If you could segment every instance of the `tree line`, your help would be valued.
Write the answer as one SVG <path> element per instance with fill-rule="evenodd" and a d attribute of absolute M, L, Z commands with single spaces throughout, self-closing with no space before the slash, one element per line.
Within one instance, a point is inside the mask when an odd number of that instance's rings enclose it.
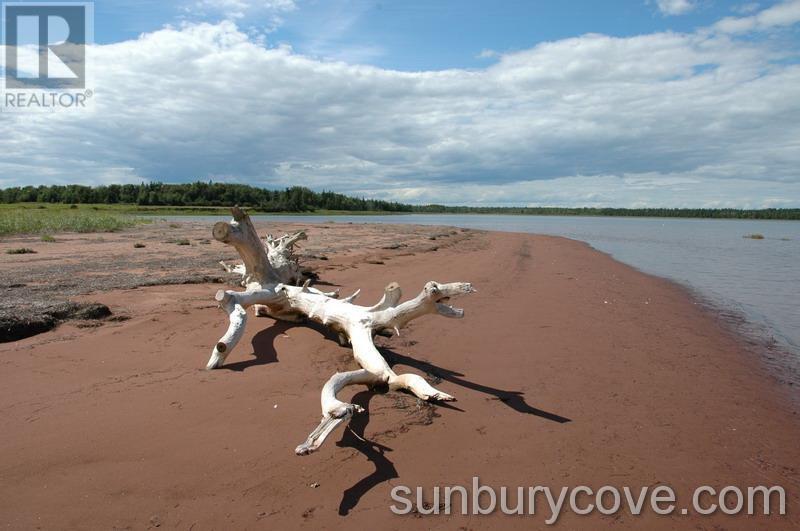
<path fill-rule="evenodd" d="M 775 219 L 800 220 L 800 209 L 769 209 L 747 210 L 738 209 L 618 208 L 516 207 L 486 207 L 452 206 L 434 204 L 413 205 L 381 200 L 352 197 L 329 191 L 315 192 L 305 187 L 295 186 L 280 190 L 272 190 L 240 184 L 201 182 L 175 184 L 147 183 L 103 186 L 63 185 L 14 187 L 0 190 L 0 203 L 122 204 L 147 206 L 196 207 L 219 207 L 237 205 L 265 212 L 311 212 L 319 210 L 364 211 L 399 213 L 505 214 L 575 216 L 687 217 L 693 218 L 746 219 Z"/>
<path fill-rule="evenodd" d="M 15 187 L 0 190 L 0 203 L 37 202 L 42 203 L 87 204 L 133 204 L 143 206 L 201 207 L 244 206 L 267 212 L 309 212 L 320 210 L 411 212 L 411 206 L 388 201 L 351 197 L 328 191 L 316 192 L 304 187 L 297 186 L 279 190 L 271 190 L 240 184 L 201 182 L 181 184 L 154 183 L 98 186 L 64 185 Z"/>
<path fill-rule="evenodd" d="M 561 216 L 595 216 L 618 217 L 660 217 L 683 218 L 748 219 L 800 220 L 800 209 L 795 208 L 785 209 L 770 208 L 766 209 L 735 209 L 731 208 L 719 209 L 697 208 L 621 208 L 599 207 L 477 207 L 434 205 L 420 205 L 413 207 L 413 211 L 418 213 L 495 214 L 542 215 Z"/>

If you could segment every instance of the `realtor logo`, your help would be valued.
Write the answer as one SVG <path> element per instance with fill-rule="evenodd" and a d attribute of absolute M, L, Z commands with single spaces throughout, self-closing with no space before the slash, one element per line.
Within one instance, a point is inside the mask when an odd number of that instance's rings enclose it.
<path fill-rule="evenodd" d="M 86 46 L 91 35 L 91 4 L 86 2 L 17 2 L 3 4 L 3 43 L 5 47 L 5 89 L 63 89 L 70 90 L 86 88 Z"/>

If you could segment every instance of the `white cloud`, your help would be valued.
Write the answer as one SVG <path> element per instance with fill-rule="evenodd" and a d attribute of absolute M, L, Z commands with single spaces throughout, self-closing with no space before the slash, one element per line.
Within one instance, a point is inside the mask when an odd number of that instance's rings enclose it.
<path fill-rule="evenodd" d="M 691 11 L 696 7 L 694 2 L 691 0 L 657 0 L 657 6 L 660 12 L 666 15 L 680 15 L 685 14 Z"/>
<path fill-rule="evenodd" d="M 657 207 L 662 208 L 770 208 L 797 207 L 800 196 L 800 183 L 765 182 L 758 179 L 730 179 L 709 177 L 704 175 L 693 176 L 646 173 L 620 176 L 610 175 L 560 177 L 555 179 L 523 181 L 503 184 L 471 183 L 454 187 L 438 185 L 417 187 L 394 190 L 391 196 L 368 191 L 361 192 L 364 196 L 379 198 L 387 197 L 413 203 L 465 204 L 495 206 L 540 206 L 589 207 L 623 206 L 635 208 Z"/>
<path fill-rule="evenodd" d="M 314 58 L 332 61 L 342 61 L 350 63 L 369 63 L 384 55 L 385 51 L 382 47 L 370 42 L 362 42 L 359 25 L 367 11 L 374 7 L 372 3 L 358 0 L 327 0 L 313 5 L 313 9 L 307 9 L 299 16 L 292 19 L 291 30 L 297 37 L 297 44 L 301 53 Z"/>
<path fill-rule="evenodd" d="M 757 2 L 747 2 L 749 3 L 744 3 L 733 7 L 732 10 L 737 13 L 742 14 L 748 14 L 752 13 L 756 11 L 760 8 L 760 4 Z"/>
<path fill-rule="evenodd" d="M 265 30 L 269 32 L 274 30 L 284 22 L 282 16 L 295 10 L 297 6 L 294 0 L 193 0 L 183 8 L 188 20 L 204 17 L 237 21 L 240 24 L 247 26 L 266 26 Z"/>
<path fill-rule="evenodd" d="M 727 17 L 721 20 L 714 25 L 714 29 L 721 32 L 736 34 L 757 31 L 762 31 L 778 27 L 785 27 L 793 25 L 800 21 L 800 0 L 790 0 L 763 10 L 754 15 L 743 17 Z"/>
<path fill-rule="evenodd" d="M 504 55 L 486 69 L 406 73 L 342 62 L 327 62 L 294 53 L 290 47 L 264 48 L 230 22 L 166 28 L 131 41 L 95 47 L 95 111 L 52 115 L 0 114 L 0 182 L 7 184 L 160 180 L 169 182 L 221 178 L 272 187 L 296 184 L 401 200 L 471 203 L 657 205 L 800 206 L 800 65 L 778 60 L 784 54 L 767 40 L 740 39 L 727 34 L 703 31 L 691 34 L 659 33 L 628 38 L 588 35 L 539 45 L 531 49 Z"/>

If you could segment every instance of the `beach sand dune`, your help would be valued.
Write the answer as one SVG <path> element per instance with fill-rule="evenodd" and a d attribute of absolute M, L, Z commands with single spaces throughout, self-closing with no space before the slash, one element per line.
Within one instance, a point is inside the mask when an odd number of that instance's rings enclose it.
<path fill-rule="evenodd" d="M 400 369 L 426 375 L 459 400 L 451 405 L 427 405 L 408 395 L 349 388 L 343 394 L 369 411 L 329 438 L 318 453 L 300 458 L 293 451 L 320 419 L 319 391 L 332 372 L 356 368 L 350 350 L 339 346 L 322 328 L 251 319 L 246 335 L 220 371 L 203 371 L 212 346 L 225 329 L 225 317 L 212 303 L 218 284 L 168 285 L 96 292 L 75 299 L 102 302 L 127 319 L 92 327 L 70 321 L 49 332 L 0 346 L 0 526 L 11 529 L 142 529 L 155 527 L 187 529 L 541 529 L 550 514 L 544 502 L 531 516 L 396 516 L 389 509 L 393 486 L 424 487 L 428 503 L 434 486 L 471 485 L 473 476 L 493 488 L 587 486 L 672 487 L 678 495 L 677 507 L 689 507 L 695 487 L 781 485 L 787 490 L 788 516 L 656 515 L 646 507 L 643 516 L 562 513 L 557 525 L 566 528 L 797 529 L 800 486 L 800 425 L 789 385 L 779 384 L 763 363 L 682 289 L 625 266 L 579 242 L 544 236 L 474 232 L 454 243 L 408 249 L 383 249 L 379 260 L 338 247 L 317 263 L 324 280 L 348 294 L 361 287 L 360 301 L 376 301 L 387 283 L 397 280 L 407 296 L 415 295 L 426 280 L 472 282 L 479 292 L 458 301 L 467 314 L 460 322 L 431 316 L 417 320 L 399 337 L 379 340 L 385 354 Z M 208 255 L 210 264 L 230 250 L 215 242 L 192 249 Z M 310 245 L 324 245 L 326 235 L 355 228 L 312 231 Z"/>

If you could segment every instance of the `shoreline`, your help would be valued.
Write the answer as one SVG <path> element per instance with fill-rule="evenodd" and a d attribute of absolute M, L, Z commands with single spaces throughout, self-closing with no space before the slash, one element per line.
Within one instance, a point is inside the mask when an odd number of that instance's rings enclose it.
<path fill-rule="evenodd" d="M 258 210 L 257 206 L 244 206 L 255 216 L 308 216 L 313 217 L 336 216 L 381 216 L 424 215 L 511 216 L 553 217 L 624 218 L 635 219 L 693 219 L 716 220 L 765 221 L 799 221 L 800 217 L 796 208 L 776 209 L 772 208 L 751 210 L 745 209 L 698 209 L 673 207 L 635 208 L 591 207 L 487 207 L 463 207 L 472 209 L 489 208 L 499 208 L 501 211 L 491 212 L 465 211 L 460 212 L 444 211 L 435 212 L 423 211 L 373 210 L 334 210 L 320 209 L 304 211 L 280 211 Z M 15 202 L 13 203 L 0 203 L 0 213 L 11 211 L 61 210 L 96 211 L 107 213 L 116 213 L 148 218 L 157 217 L 228 216 L 229 206 L 175 205 L 140 205 L 132 203 L 113 203 Z M 646 215 L 628 214 L 622 212 L 648 211 L 678 211 L 684 215 Z M 689 215 L 693 211 L 701 211 L 721 213 L 728 212 L 736 212 L 749 215 L 740 217 L 725 215 L 720 216 L 708 215 Z M 780 217 L 776 215 L 759 218 L 759 214 L 769 213 L 774 214 L 783 211 L 791 212 L 793 217 Z M 530 212 L 513 211 L 517 209 L 530 209 L 535 210 Z M 445 206 L 445 208 L 462 208 L 459 206 Z"/>
<path fill-rule="evenodd" d="M 736 298 L 740 293 L 714 294 L 715 285 L 697 287 L 688 279 L 674 278 L 670 272 L 654 270 L 636 263 L 636 259 L 627 260 L 616 251 L 605 250 L 579 236 L 565 234 L 484 228 L 479 225 L 471 228 L 468 224 L 460 228 L 524 234 L 549 234 L 587 243 L 594 249 L 604 253 L 645 273 L 670 280 L 686 288 L 699 303 L 709 307 L 709 311 L 719 313 L 726 324 L 743 336 L 743 340 L 752 346 L 758 342 L 769 355 L 779 351 L 787 354 L 785 362 L 795 374 L 800 373 L 800 346 L 790 334 L 792 329 L 791 322 L 775 323 L 775 309 L 760 307 L 746 308 L 747 304 Z M 334 219 L 322 220 L 323 215 L 297 213 L 255 214 L 255 218 L 262 222 L 315 225 L 334 223 L 353 223 L 366 224 L 377 223 L 388 226 L 394 225 L 391 221 L 360 221 L 361 216 L 384 218 L 380 213 L 360 212 L 352 216 L 355 221 L 341 221 Z M 175 222 L 196 224 L 208 222 L 206 218 L 228 219 L 224 214 L 217 213 L 207 216 L 195 214 L 171 215 L 158 219 L 148 215 L 137 216 L 156 224 Z M 18 240 L 28 243 L 40 243 L 37 234 L 0 237 L 0 242 Z M 422 217 L 440 217 L 448 215 L 436 214 L 419 214 L 397 213 Z M 783 220 L 764 220 L 736 219 L 743 222 L 787 221 Z M 504 217 L 508 216 L 489 214 L 475 214 L 475 216 Z M 347 212 L 336 212 L 333 217 L 348 216 Z M 663 218 L 650 218 L 638 217 L 638 219 L 654 221 Z M 800 374 L 792 380 L 800 385 Z M 767 239 L 790 240 L 784 237 Z M 572 216 L 577 220 L 587 216 Z M 450 225 L 434 225 L 438 227 L 447 227 Z M 305 216 L 312 219 L 297 219 Z M 556 216 L 562 218 L 571 216 Z M 774 356 L 768 356 L 771 361 Z"/>
<path fill-rule="evenodd" d="M 444 225 L 393 225 L 389 223 L 379 223 L 386 229 L 426 229 L 434 234 L 444 229 L 501 234 L 512 234 L 520 237 L 533 236 L 560 238 L 588 246 L 593 251 L 601 254 L 642 274 L 668 282 L 677 288 L 684 291 L 686 296 L 700 306 L 724 329 L 740 342 L 742 347 L 751 355 L 761 360 L 773 376 L 776 383 L 797 389 L 800 384 L 800 350 L 795 349 L 777 330 L 754 320 L 743 310 L 735 306 L 732 301 L 728 304 L 722 301 L 715 301 L 700 289 L 672 278 L 644 270 L 633 264 L 620 260 L 611 253 L 598 248 L 586 241 L 573 237 L 523 232 L 481 229 L 469 229 Z M 59 303 L 36 310 L 35 314 L 24 318 L 41 320 L 41 316 L 48 317 L 48 312 L 76 313 L 79 317 L 68 316 L 56 320 L 50 328 L 43 328 L 32 335 L 49 331 L 65 321 L 80 318 L 93 303 L 89 298 L 82 297 L 87 301 L 65 312 L 62 308 L 70 303 L 66 296 Z M 200 275 L 188 275 L 184 278 L 153 284 L 145 282 L 135 283 L 128 287 L 190 283 L 195 284 L 210 280 L 216 283 L 225 283 L 226 276 L 213 266 Z M 112 237 L 116 234 L 142 231 L 140 227 L 109 233 L 66 233 L 58 235 L 80 239 Z M 7 246 L 14 247 L 8 242 L 42 243 L 38 235 L 13 235 L 0 239 L 0 252 Z M 294 230 L 304 227 L 323 226 L 330 224 L 353 224 L 332 220 L 315 222 L 298 222 L 290 223 Z M 205 230 L 205 222 L 189 221 L 194 229 Z M 13 283 L 2 283 L 2 271 L 0 267 L 0 288 L 15 287 Z M 254 214 L 256 222 L 262 223 L 266 220 L 257 216 L 275 216 L 268 214 Z M 800 397 L 790 393 L 790 401 L 800 401 Z M 201 243 L 208 243 L 206 238 L 193 238 Z M 367 252 L 373 254 L 385 249 L 377 248 Z M 267 224 L 282 226 L 281 220 Z M 84 293 L 74 293 L 69 295 L 80 297 Z M 162 229 L 164 224 L 173 220 L 161 220 Z M 0 320 L 4 316 L 0 307 Z M 757 220 L 762 221 L 786 221 L 782 220 Z M 100 291 L 114 288 L 107 286 Z M 275 215 L 295 216 L 283 213 Z M 174 223 L 170 223 L 168 227 L 173 228 Z M 392 215 L 407 213 L 388 213 Z M 360 225 L 372 225 L 367 222 Z"/>
<path fill-rule="evenodd" d="M 613 257 L 646 273 L 672 280 L 692 291 L 693 296 L 710 306 L 712 310 L 731 315 L 732 322 L 743 317 L 749 325 L 742 327 L 741 332 L 750 343 L 754 339 L 762 342 L 766 350 L 773 351 L 777 348 L 790 354 L 800 364 L 800 338 L 793 334 L 797 320 L 782 320 L 781 315 L 790 315 L 794 309 L 786 307 L 789 303 L 782 294 L 769 290 L 774 283 L 782 280 L 773 275 L 765 279 L 753 269 L 759 267 L 751 257 L 745 266 L 751 268 L 750 273 L 739 279 L 743 286 L 760 286 L 784 306 L 777 309 L 764 301 L 751 305 L 748 301 L 758 299 L 752 288 L 738 292 L 725 286 L 721 278 L 708 280 L 699 277 L 698 263 L 684 257 L 684 264 L 673 263 L 671 268 L 660 268 L 641 256 L 649 251 L 634 243 L 630 243 L 630 249 L 613 248 L 613 240 L 608 240 L 609 233 L 596 234 L 593 243 L 591 234 L 587 234 L 583 216 L 557 216 L 562 220 L 571 219 L 581 224 L 573 229 L 557 225 L 549 231 L 543 226 L 531 226 L 531 230 L 523 233 L 556 235 L 587 242 L 599 251 L 611 253 Z M 426 216 L 444 225 L 451 224 L 471 229 L 505 232 L 518 232 L 527 230 L 518 224 L 502 225 L 498 220 L 508 216 L 482 215 L 495 219 L 496 223 L 474 223 L 468 220 L 479 218 L 471 216 L 430 214 L 426 215 L 414 215 L 413 223 L 427 223 Z M 768 224 L 773 232 L 778 230 L 766 220 L 736 220 L 745 223 L 758 225 L 749 229 L 742 227 L 741 234 L 732 235 L 737 239 L 747 238 L 747 231 L 765 231 Z M 384 220 L 379 216 L 364 220 L 355 216 L 339 223 L 371 223 L 394 224 L 399 220 Z M 793 238 L 773 234 L 763 240 L 774 242 L 789 242 Z M 693 267 L 692 276 L 682 278 L 679 273 L 681 266 Z M 292 220 L 292 216 L 263 216 L 263 220 Z M 660 253 L 666 258 L 668 249 L 659 249 L 657 245 L 651 252 Z M 642 221 L 658 222 L 660 218 L 638 218 Z M 737 249 L 747 258 L 750 249 Z M 772 248 L 769 252 L 781 254 L 785 251 Z M 721 239 L 730 238 L 732 234 L 720 234 Z M 725 260 L 735 260 L 731 253 L 725 256 Z M 666 245 L 675 245 L 676 241 L 665 241 Z M 717 242 L 703 241 L 702 244 L 713 245 Z M 604 217 L 605 221 L 613 221 L 614 217 Z M 672 219 L 673 223 L 682 223 L 679 219 Z M 719 220 L 704 220 L 712 224 Z M 311 223 L 312 216 L 303 221 Z M 787 268 L 789 264 L 782 262 L 782 267 Z M 800 287 L 795 284 L 791 289 L 796 290 Z M 633 222 L 637 218 L 625 218 Z M 540 220 L 548 220 L 547 215 Z"/>
<path fill-rule="evenodd" d="M 745 358 L 757 364 L 756 370 L 763 370 L 779 388 L 785 391 L 785 399 L 790 405 L 800 407 L 800 396 L 797 392 L 800 387 L 800 351 L 792 350 L 791 345 L 775 339 L 774 335 L 777 331 L 754 321 L 742 310 L 713 300 L 699 289 L 668 277 L 645 271 L 634 265 L 618 259 L 612 253 L 604 251 L 583 240 L 562 236 L 533 234 L 537 236 L 562 239 L 585 245 L 593 251 L 642 275 L 668 283 L 674 289 L 683 293 L 685 297 L 695 305 L 735 342 Z M 520 236 L 532 235 L 530 233 L 514 232 Z M 503 233 L 501 231 L 486 231 L 493 232 Z"/>
<path fill-rule="evenodd" d="M 676 289 L 682 291 L 686 297 L 694 303 L 739 345 L 746 355 L 760 361 L 778 385 L 790 388 L 788 397 L 789 401 L 800 405 L 800 396 L 792 392 L 797 390 L 800 383 L 800 351 L 792 350 L 791 345 L 775 339 L 771 334 L 777 334 L 777 331 L 755 322 L 743 310 L 713 300 L 699 289 L 668 277 L 645 271 L 638 267 L 618 259 L 613 254 L 597 248 L 585 241 L 570 237 L 539 234 L 533 234 L 537 236 L 560 238 L 586 245 L 593 251 L 601 254 L 643 275 L 669 283 Z M 781 371 L 791 371 L 791 377 L 787 379 L 785 375 L 780 375 Z M 524 237 L 530 233 L 519 233 L 513 233 Z"/>
<path fill-rule="evenodd" d="M 702 292 L 700 288 L 685 284 L 678 280 L 647 271 L 617 258 L 611 253 L 595 247 L 590 243 L 579 239 L 559 236 L 536 234 L 540 236 L 559 238 L 587 245 L 592 250 L 636 271 L 641 274 L 665 281 L 684 292 L 685 296 L 697 305 L 725 331 L 740 344 L 741 348 L 750 356 L 761 361 L 774 379 L 776 384 L 792 388 L 793 392 L 800 388 L 800 348 L 796 348 L 775 329 L 753 320 L 744 310 L 737 308 L 733 305 L 715 301 L 708 295 Z M 790 391 L 789 400 L 800 405 L 800 396 Z M 514 233 L 522 236 L 530 233 Z M 788 377 L 782 371 L 791 373 Z M 780 340 L 774 338 L 780 336 Z"/>
<path fill-rule="evenodd" d="M 389 230 L 402 228 L 408 230 L 426 229 L 433 234 L 445 229 L 492 234 L 510 234 L 522 237 L 531 236 L 563 239 L 585 245 L 593 251 L 601 254 L 642 274 L 665 281 L 684 292 L 686 296 L 717 321 L 718 325 L 738 340 L 745 351 L 762 361 L 779 385 L 797 388 L 800 384 L 800 350 L 794 349 L 788 339 L 782 337 L 778 331 L 754 320 L 743 310 L 725 302 L 715 301 L 700 289 L 669 277 L 646 271 L 634 265 L 618 259 L 613 253 L 602 250 L 584 240 L 563 236 L 523 232 L 480 229 L 469 229 L 444 225 L 393 225 L 389 223 L 379 224 Z M 128 287 L 190 283 L 195 284 L 210 280 L 216 283 L 225 283 L 227 277 L 230 285 L 230 277 L 220 272 L 215 265 L 200 275 L 191 275 L 175 280 L 167 281 L 163 284 L 135 283 Z M 67 233 L 59 235 L 81 239 L 96 237 L 102 240 L 104 237 L 113 238 L 115 234 L 142 231 L 141 227 L 110 233 Z M 9 241 L 42 243 L 37 235 L 17 235 L 0 238 L 0 243 L 11 245 Z M 330 224 L 352 224 L 333 220 L 322 222 L 291 222 L 292 230 Z M 52 307 L 48 306 L 37 311 L 33 318 L 38 320 L 42 314 L 47 318 L 47 312 L 59 311 L 70 302 L 66 296 L 62 301 Z M 70 294 L 86 301 L 71 309 L 70 313 L 84 314 L 95 301 L 80 296 L 85 293 Z M 62 323 L 77 318 L 70 315 L 55 322 L 52 326 L 32 335 L 48 331 Z M 205 222 L 189 222 L 195 230 L 205 231 Z M 15 284 L 2 283 L 2 269 L 0 269 L 0 288 Z M 365 254 L 374 254 L 388 249 L 376 248 Z M 800 401 L 800 396 L 791 393 L 789 398 L 793 401 Z M 263 214 L 254 214 L 256 222 L 262 223 L 267 220 L 257 218 Z M 283 226 L 282 219 L 268 224 Z M 208 243 L 205 238 L 193 238 L 201 243 Z M 164 219 L 161 225 L 173 220 Z M 0 245 L 1 252 L 8 245 Z M 291 217 L 293 214 L 275 214 Z M 763 221 L 785 221 L 781 220 L 758 220 Z M 431 238 L 429 233 L 422 238 Z M 107 286 L 102 290 L 114 289 Z M 367 226 L 372 223 L 358 223 Z M 390 215 L 407 213 L 389 213 Z M 315 258 L 312 252 L 309 257 Z"/>
<path fill-rule="evenodd" d="M 719 327 L 731 335 L 748 355 L 759 361 L 779 386 L 787 388 L 788 399 L 794 403 L 800 405 L 800 395 L 798 391 L 800 384 L 800 350 L 794 350 L 786 339 L 777 340 L 774 335 L 779 333 L 763 324 L 755 322 L 743 311 L 731 306 L 727 307 L 711 300 L 697 289 L 684 285 L 667 277 L 665 280 L 674 283 L 677 287 L 686 291 L 687 295 L 718 323 Z"/>
<path fill-rule="evenodd" d="M 427 280 L 473 282 L 479 292 L 459 302 L 467 314 L 461 322 L 429 316 L 414 323 L 402 336 L 380 341 L 383 354 L 405 371 L 426 375 L 460 400 L 452 405 L 426 405 L 400 393 L 374 394 L 357 388 L 343 394 L 368 409 L 312 456 L 296 458 L 291 451 L 318 419 L 320 386 L 335 371 L 353 369 L 352 354 L 313 328 L 253 318 L 244 338 L 221 371 L 201 370 L 225 323 L 213 302 L 214 284 L 165 285 L 91 293 L 75 299 L 102 302 L 129 319 L 87 328 L 68 322 L 50 332 L 0 346 L 3 385 L 0 389 L 0 431 L 13 435 L 0 443 L 0 496 L 7 502 L 0 514 L 11 528 L 133 526 L 206 527 L 350 528 L 354 525 L 406 529 L 477 525 L 468 518 L 397 517 L 388 510 L 394 485 L 461 485 L 476 475 L 491 485 L 671 485 L 684 497 L 697 485 L 781 485 L 786 487 L 788 515 L 757 518 L 758 525 L 788 529 L 799 524 L 794 509 L 800 501 L 799 421 L 787 385 L 776 385 L 766 367 L 681 284 L 640 271 L 583 242 L 560 237 L 485 231 L 450 232 L 442 227 L 376 226 L 310 224 L 307 251 L 324 281 L 340 286 L 345 294 L 361 287 L 364 304 L 376 299 L 386 283 L 398 280 L 408 298 Z M 613 523 L 626 528 L 718 525 L 735 529 L 753 528 L 753 517 L 627 515 L 580 517 L 570 512 L 558 521 L 571 528 Z M 218 255 L 231 255 L 221 244 L 179 247 L 161 242 L 173 231 L 168 226 L 147 245 L 154 255 L 170 251 L 173 264 L 198 252 L 212 268 Z M 116 247 L 121 256 L 131 254 L 139 233 L 118 235 L 122 243 L 88 241 L 82 255 L 91 260 Z M 484 524 L 522 529 L 544 521 L 491 515 Z M 207 227 L 176 227 L 194 241 Z M 53 263 L 64 249 L 38 258 Z M 293 229 L 296 225 L 271 223 L 260 227 Z M 385 250 L 389 241 L 408 245 Z"/>

